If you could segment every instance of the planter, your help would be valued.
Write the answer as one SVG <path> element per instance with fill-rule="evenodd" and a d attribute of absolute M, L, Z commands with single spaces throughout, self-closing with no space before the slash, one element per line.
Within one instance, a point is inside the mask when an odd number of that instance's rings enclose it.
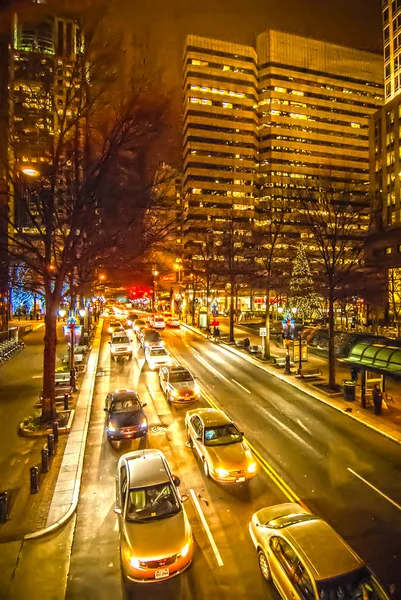
<path fill-rule="evenodd" d="M 22 436 L 27 437 L 47 437 L 48 434 L 53 432 L 52 427 L 46 426 L 37 426 L 37 428 L 32 428 L 26 425 L 25 423 L 21 423 L 19 427 L 19 432 Z M 65 434 L 70 432 L 73 420 L 76 410 L 72 409 L 67 411 L 59 411 L 58 415 L 62 417 L 66 417 L 64 426 L 58 428 L 58 434 Z"/>

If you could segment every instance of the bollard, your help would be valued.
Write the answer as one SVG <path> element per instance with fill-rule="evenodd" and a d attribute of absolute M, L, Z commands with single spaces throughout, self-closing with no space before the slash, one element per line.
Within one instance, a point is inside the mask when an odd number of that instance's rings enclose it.
<path fill-rule="evenodd" d="M 54 435 L 52 434 L 48 434 L 48 442 L 47 444 L 48 448 L 49 456 L 53 456 L 55 454 Z"/>
<path fill-rule="evenodd" d="M 1 492 L 0 495 L 0 524 L 4 524 L 8 519 L 8 496 L 7 492 Z"/>
<path fill-rule="evenodd" d="M 43 473 L 47 473 L 49 471 L 50 467 L 49 453 L 48 448 L 44 447 L 41 452 L 42 462 L 41 472 Z"/>
<path fill-rule="evenodd" d="M 53 432 L 54 440 L 55 444 L 57 444 L 59 440 L 58 423 L 59 422 L 55 421 L 53 423 Z"/>
<path fill-rule="evenodd" d="M 39 472 L 38 467 L 35 466 L 30 468 L 30 493 L 32 494 L 36 494 L 39 490 Z"/>
<path fill-rule="evenodd" d="M 64 397 L 64 409 L 65 411 L 69 409 L 69 401 L 68 394 L 65 394 Z"/>

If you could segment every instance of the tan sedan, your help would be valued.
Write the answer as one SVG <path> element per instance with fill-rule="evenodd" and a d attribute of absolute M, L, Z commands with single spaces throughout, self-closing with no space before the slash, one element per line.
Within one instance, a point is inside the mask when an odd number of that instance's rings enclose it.
<path fill-rule="evenodd" d="M 188 441 L 190 445 L 199 456 L 202 462 L 205 475 L 221 482 L 243 483 L 255 476 L 257 467 L 252 454 L 241 433 L 236 426 L 223 411 L 210 408 L 201 408 L 186 412 L 185 422 Z"/>

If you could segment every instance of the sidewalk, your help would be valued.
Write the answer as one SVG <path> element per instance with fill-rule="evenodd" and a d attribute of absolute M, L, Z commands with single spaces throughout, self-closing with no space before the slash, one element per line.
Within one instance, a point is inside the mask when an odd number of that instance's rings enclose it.
<path fill-rule="evenodd" d="M 9 499 L 9 520 L 4 524 L 0 524 L 0 542 L 21 539 L 41 530 L 58 519 L 66 501 L 69 509 L 74 490 L 76 470 L 71 469 L 74 462 L 78 463 L 83 431 L 77 436 L 76 432 L 82 423 L 81 410 L 83 399 L 90 396 L 90 384 L 95 377 L 90 365 L 97 362 L 96 339 L 99 346 L 100 335 L 96 335 L 93 348 L 89 358 L 87 373 L 78 380 L 80 390 L 78 401 L 75 393 L 70 400 L 70 408 L 76 409 L 71 433 L 60 435 L 55 456 L 50 461 L 51 465 L 48 473 L 40 475 L 40 488 L 38 494 L 30 495 L 29 469 L 33 466 L 41 467 L 41 450 L 46 442 L 46 437 L 21 437 L 18 433 L 19 423 L 27 416 L 34 413 L 42 383 L 43 330 L 36 330 L 43 326 L 43 322 L 33 322 L 35 329 L 25 340 L 25 349 L 1 367 L 1 376 L 5 384 L 0 391 L 0 414 L 2 418 L 4 431 L 0 443 L 0 491 L 7 491 Z M 67 348 L 60 322 L 58 329 L 57 364 L 61 364 L 62 357 L 66 354 Z M 66 479 L 59 482 L 61 471 Z"/>
<path fill-rule="evenodd" d="M 401 444 L 401 388 L 394 380 L 386 379 L 386 390 L 395 402 L 388 402 L 388 410 L 383 410 L 380 416 L 375 416 L 372 407 L 364 409 L 360 406 L 360 385 L 357 385 L 355 402 L 346 402 L 341 395 L 337 396 L 328 396 L 312 385 L 317 380 L 308 382 L 295 376 L 298 366 L 292 368 L 292 375 L 284 375 L 284 369 L 277 368 L 269 361 L 264 362 L 254 357 L 242 349 L 223 343 L 222 346 L 228 351 L 241 357 L 268 373 L 301 390 L 316 399 L 373 429 L 396 442 Z M 322 372 L 322 377 L 320 381 L 328 381 L 328 360 L 309 353 L 308 362 L 303 364 L 307 368 L 318 367 Z M 252 345 L 261 345 L 261 338 L 250 329 L 243 325 L 235 325 L 235 339 L 239 340 L 248 337 Z M 350 380 L 350 369 L 337 362 L 336 367 L 336 381 L 341 384 L 345 380 Z M 282 345 L 278 346 L 275 341 L 271 340 L 271 357 L 285 357 L 286 351 Z M 221 334 L 225 335 L 229 333 L 229 326 L 219 318 Z M 187 328 L 204 337 L 208 337 L 197 328 L 183 324 Z"/>

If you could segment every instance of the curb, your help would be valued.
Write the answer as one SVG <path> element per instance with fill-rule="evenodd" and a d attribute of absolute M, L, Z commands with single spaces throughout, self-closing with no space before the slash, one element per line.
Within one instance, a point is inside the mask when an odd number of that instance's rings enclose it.
<path fill-rule="evenodd" d="M 391 441 L 401 445 L 401 439 L 394 436 L 357 417 L 344 409 L 331 404 L 331 403 L 316 395 L 311 391 L 300 387 L 293 381 L 282 376 L 278 373 L 266 369 L 263 365 L 259 364 L 253 359 L 241 353 L 231 346 L 221 343 L 220 346 L 229 352 L 243 359 L 267 373 L 299 390 L 319 401 L 323 403 L 327 406 L 343 414 L 368 428 L 385 437 Z M 191 331 L 207 339 L 207 335 L 197 330 L 191 326 L 183 323 L 182 325 Z"/>
<path fill-rule="evenodd" d="M 97 347 L 95 347 L 96 355 L 93 368 L 94 373 L 88 390 L 89 400 L 87 405 L 85 422 L 82 439 L 83 445 L 80 453 L 76 477 L 73 492 L 72 501 L 70 507 L 66 513 L 53 524 L 40 530 L 24 535 L 23 541 L 28 540 L 37 539 L 55 531 L 66 523 L 75 512 L 78 504 L 82 474 L 84 458 L 92 404 L 93 400 L 93 395 L 96 377 L 96 374 L 100 351 L 100 342 L 104 319 L 100 318 L 97 329 L 100 330 L 100 334 Z"/>

